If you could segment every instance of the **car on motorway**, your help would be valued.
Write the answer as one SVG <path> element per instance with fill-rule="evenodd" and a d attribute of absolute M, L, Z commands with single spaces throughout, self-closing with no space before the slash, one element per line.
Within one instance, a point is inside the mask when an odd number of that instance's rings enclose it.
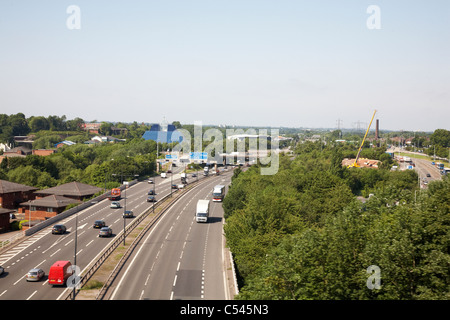
<path fill-rule="evenodd" d="M 148 179 L 148 184 L 154 184 L 154 180 L 152 179 Z"/>
<path fill-rule="evenodd" d="M 45 273 L 42 269 L 38 268 L 34 268 L 30 270 L 29 271 L 26 275 L 26 281 L 38 281 L 42 279 L 45 275 Z"/>
<path fill-rule="evenodd" d="M 64 234 L 66 232 L 66 228 L 65 226 L 61 224 L 57 224 L 52 227 L 52 234 Z"/>
<path fill-rule="evenodd" d="M 72 270 L 70 261 L 56 261 L 50 268 L 50 270 L 48 276 L 48 284 L 53 285 L 65 285 L 67 280 L 72 274 Z"/>
<path fill-rule="evenodd" d="M 152 195 L 151 195 L 147 197 L 147 202 L 156 202 L 156 197 Z"/>
<path fill-rule="evenodd" d="M 111 201 L 110 208 L 121 208 L 121 206 L 119 202 L 117 201 L 113 201 L 112 203 Z"/>
<path fill-rule="evenodd" d="M 102 220 L 96 220 L 93 225 L 93 228 L 101 228 L 106 226 L 106 223 Z"/>
<path fill-rule="evenodd" d="M 99 232 L 98 237 L 110 237 L 112 234 L 112 229 L 109 227 L 102 227 Z"/>
<path fill-rule="evenodd" d="M 155 191 L 152 189 L 151 188 L 148 192 L 148 195 L 155 195 Z"/>
<path fill-rule="evenodd" d="M 431 175 L 432 174 L 428 173 L 427 172 L 426 177 L 431 177 Z"/>
<path fill-rule="evenodd" d="M 191 176 L 191 177 L 195 178 L 193 177 L 197 177 L 197 174 L 196 173 L 192 173 Z"/>
<path fill-rule="evenodd" d="M 0 274 L 1 276 L 4 272 L 4 269 L 1 265 L 0 267 Z"/>
<path fill-rule="evenodd" d="M 172 184 L 171 188 L 174 189 L 178 189 L 178 186 L 176 184 Z"/>
<path fill-rule="evenodd" d="M 179 189 L 184 189 L 185 185 L 186 184 L 178 184 L 177 187 Z"/>
<path fill-rule="evenodd" d="M 127 210 L 123 212 L 123 217 L 126 218 L 132 218 L 134 216 L 132 211 L 128 210 Z"/>

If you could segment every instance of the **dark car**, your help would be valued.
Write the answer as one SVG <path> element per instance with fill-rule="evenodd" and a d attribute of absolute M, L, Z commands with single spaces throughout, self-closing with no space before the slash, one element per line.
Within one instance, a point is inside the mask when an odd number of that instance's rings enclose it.
<path fill-rule="evenodd" d="M 178 189 L 178 186 L 176 184 L 172 184 L 171 188 L 174 189 Z"/>
<path fill-rule="evenodd" d="M 66 231 L 66 227 L 63 225 L 54 225 L 52 229 L 52 234 L 64 234 Z"/>
<path fill-rule="evenodd" d="M 93 228 L 101 228 L 106 226 L 106 223 L 102 220 L 96 220 L 94 223 Z"/>
<path fill-rule="evenodd" d="M 128 210 L 126 211 L 124 211 L 123 216 L 125 218 L 132 218 L 133 216 L 133 212 Z"/>
<path fill-rule="evenodd" d="M 156 202 L 156 197 L 151 195 L 147 197 L 147 202 Z"/>
<path fill-rule="evenodd" d="M 102 227 L 99 232 L 99 237 L 110 237 L 112 234 L 112 229 L 109 227 Z"/>
<path fill-rule="evenodd" d="M 427 177 L 431 177 L 431 174 L 429 173 L 426 174 Z"/>
<path fill-rule="evenodd" d="M 155 195 L 155 191 L 152 189 L 151 188 L 148 192 L 148 195 Z"/>

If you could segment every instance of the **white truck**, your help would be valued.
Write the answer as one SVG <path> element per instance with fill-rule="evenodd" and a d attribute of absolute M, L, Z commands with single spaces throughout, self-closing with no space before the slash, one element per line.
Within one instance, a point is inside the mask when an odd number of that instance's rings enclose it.
<path fill-rule="evenodd" d="M 212 197 L 213 195 L 212 201 L 217 202 L 222 202 L 225 194 L 225 186 L 223 185 L 217 185 L 213 188 Z"/>
<path fill-rule="evenodd" d="M 206 222 L 208 221 L 209 213 L 210 201 L 208 200 L 198 200 L 197 204 L 196 213 L 196 222 Z"/>

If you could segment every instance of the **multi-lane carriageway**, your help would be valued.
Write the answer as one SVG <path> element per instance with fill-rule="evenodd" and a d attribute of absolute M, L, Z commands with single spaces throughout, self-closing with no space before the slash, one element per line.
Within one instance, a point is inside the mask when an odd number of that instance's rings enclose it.
<path fill-rule="evenodd" d="M 113 283 L 105 299 L 229 299 L 226 286 L 223 246 L 223 213 L 221 203 L 211 203 L 210 223 L 199 224 L 194 221 L 195 206 L 198 199 L 211 199 L 211 192 L 214 184 L 230 184 L 230 173 L 225 173 L 219 176 L 197 177 L 205 180 L 184 191 L 180 197 L 148 232 Z M 66 225 L 68 232 L 63 235 L 52 235 L 49 227 L 35 234 L 0 256 L 0 263 L 5 269 L 5 273 L 0 276 L 0 300 L 56 300 L 64 298 L 70 288 L 52 286 L 48 284 L 47 277 L 50 266 L 57 260 L 68 260 L 73 263 L 75 252 L 75 224 L 77 219 L 77 264 L 82 273 L 91 262 L 96 260 L 106 246 L 123 232 L 124 220 L 122 216 L 123 209 L 111 209 L 109 200 L 104 200 L 78 213 L 58 223 Z M 153 205 L 146 201 L 147 193 L 154 186 L 144 181 L 129 187 L 126 192 L 126 208 L 133 211 L 135 217 Z M 173 180 L 169 177 L 165 179 L 158 177 L 154 180 L 157 200 L 171 193 L 171 181 L 178 184 L 181 174 L 174 172 Z M 109 238 L 98 238 L 98 229 L 93 229 L 94 220 L 103 220 L 113 229 L 113 236 Z M 24 277 L 31 268 L 42 268 L 46 273 L 46 277 L 40 282 L 27 282 Z M 124 223 L 130 223 L 133 219 L 127 218 Z M 121 199 L 122 207 L 125 200 Z"/>

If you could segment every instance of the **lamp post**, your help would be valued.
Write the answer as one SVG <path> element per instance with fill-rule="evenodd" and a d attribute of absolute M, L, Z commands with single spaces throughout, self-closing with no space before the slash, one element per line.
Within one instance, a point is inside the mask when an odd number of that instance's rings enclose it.
<path fill-rule="evenodd" d="M 29 230 L 31 227 L 31 215 L 32 201 L 34 200 L 30 200 L 29 211 Z"/>
<path fill-rule="evenodd" d="M 74 253 L 74 266 L 76 269 L 77 263 L 77 239 L 78 221 L 78 216 L 79 208 L 77 204 L 77 210 L 75 216 L 75 234 Z M 75 283 L 73 286 L 73 295 L 72 300 L 75 300 L 76 293 L 76 289 L 77 285 Z M 75 281 L 78 281 L 79 277 L 75 277 Z"/>
<path fill-rule="evenodd" d="M 125 221 L 126 215 L 125 217 L 126 207 L 126 192 L 128 184 L 128 181 L 125 181 L 123 184 L 125 185 L 124 200 L 124 207 L 123 224 L 123 237 L 124 235 L 123 242 L 124 247 L 125 245 L 125 237 L 126 239 L 125 232 L 125 228 L 126 224 Z"/>
<path fill-rule="evenodd" d="M 172 198 L 172 190 L 173 190 L 172 186 L 173 182 L 173 178 L 172 177 L 173 177 L 173 173 L 171 169 L 171 184 L 170 183 L 171 196 Z"/>

